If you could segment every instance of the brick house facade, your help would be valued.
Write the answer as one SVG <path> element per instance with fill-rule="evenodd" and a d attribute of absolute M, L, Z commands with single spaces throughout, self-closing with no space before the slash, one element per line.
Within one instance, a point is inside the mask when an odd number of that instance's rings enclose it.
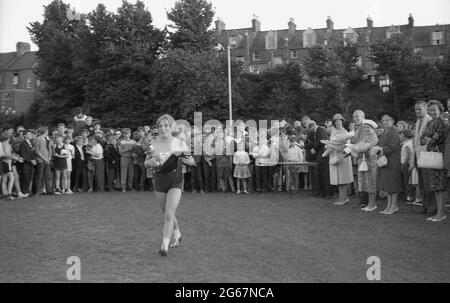
<path fill-rule="evenodd" d="M 369 16 L 366 20 L 366 27 L 341 29 L 335 29 L 331 17 L 326 18 L 325 28 L 298 30 L 293 18 L 289 20 L 287 29 L 265 31 L 261 31 L 261 23 L 255 16 L 252 22 L 252 26 L 248 28 L 236 29 L 225 29 L 225 23 L 221 20 L 215 21 L 215 30 L 217 41 L 224 46 L 233 45 L 231 52 L 232 58 L 242 61 L 247 72 L 258 73 L 270 67 L 291 62 L 297 62 L 301 64 L 307 55 L 309 47 L 319 45 L 332 49 L 337 46 L 356 42 L 360 56 L 358 64 L 362 69 L 367 77 L 371 77 L 373 81 L 376 74 L 374 65 L 369 59 L 369 45 L 378 41 L 382 41 L 397 33 L 402 33 L 411 39 L 417 53 L 421 55 L 422 59 L 431 62 L 438 60 L 450 47 L 450 24 L 430 26 L 414 26 L 414 18 L 410 15 L 408 19 L 408 23 L 404 25 L 383 27 L 374 27 L 374 22 Z"/>
<path fill-rule="evenodd" d="M 40 84 L 35 73 L 37 62 L 36 52 L 31 52 L 29 43 L 19 42 L 16 45 L 16 52 L 0 53 L 0 112 L 9 112 L 24 113 L 29 109 L 34 99 L 37 89 Z"/>

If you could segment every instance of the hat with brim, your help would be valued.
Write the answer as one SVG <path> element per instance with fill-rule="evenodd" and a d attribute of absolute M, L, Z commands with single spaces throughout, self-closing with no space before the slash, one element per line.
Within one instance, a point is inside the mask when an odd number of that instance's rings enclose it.
<path fill-rule="evenodd" d="M 378 127 L 377 122 L 376 124 L 373 120 L 367 119 L 363 121 L 364 126 L 365 125 L 368 125 L 375 129 L 379 128 Z"/>
<path fill-rule="evenodd" d="M 335 120 L 342 120 L 343 122 L 345 121 L 344 117 L 340 114 L 335 114 L 333 117 L 332 122 L 333 124 Z"/>

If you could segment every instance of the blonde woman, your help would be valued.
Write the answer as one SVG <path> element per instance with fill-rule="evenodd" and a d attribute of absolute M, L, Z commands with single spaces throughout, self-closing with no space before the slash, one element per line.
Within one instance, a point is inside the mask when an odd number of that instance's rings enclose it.
<path fill-rule="evenodd" d="M 146 161 L 146 166 L 155 169 L 154 180 L 154 189 L 156 197 L 160 204 L 161 210 L 164 215 L 163 239 L 159 254 L 162 256 L 167 256 L 169 247 L 174 247 L 179 245 L 181 241 L 181 234 L 176 216 L 175 216 L 177 208 L 181 199 L 182 191 L 182 163 L 190 166 L 194 165 L 194 160 L 191 155 L 183 157 L 178 157 L 176 168 L 168 172 L 162 172 L 158 170 L 171 155 L 178 156 L 189 153 L 189 150 L 185 142 L 171 135 L 175 128 L 175 120 L 168 114 L 162 116 L 158 119 L 156 124 L 159 131 L 159 138 L 154 141 L 153 148 L 152 157 Z"/>

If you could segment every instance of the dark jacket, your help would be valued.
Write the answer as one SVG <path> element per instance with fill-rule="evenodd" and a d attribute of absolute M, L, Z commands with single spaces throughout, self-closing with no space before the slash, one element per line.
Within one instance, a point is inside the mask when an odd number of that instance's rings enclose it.
<path fill-rule="evenodd" d="M 118 150 L 118 148 L 111 144 L 107 144 L 105 147 L 104 152 L 104 156 L 106 163 L 107 167 L 110 169 L 118 169 L 120 166 L 120 154 Z"/>
<path fill-rule="evenodd" d="M 72 164 L 74 169 L 78 169 L 83 167 L 86 163 L 87 155 L 85 152 L 85 146 L 82 147 L 82 149 L 84 156 L 84 160 L 81 159 L 81 155 L 79 150 L 77 146 L 74 143 L 75 154 L 74 158 L 72 160 Z"/>
<path fill-rule="evenodd" d="M 34 149 L 32 146 L 31 147 L 25 139 L 23 142 L 21 142 L 19 149 L 19 155 L 24 159 L 24 163 L 32 164 L 31 163 L 32 160 L 36 160 Z"/>

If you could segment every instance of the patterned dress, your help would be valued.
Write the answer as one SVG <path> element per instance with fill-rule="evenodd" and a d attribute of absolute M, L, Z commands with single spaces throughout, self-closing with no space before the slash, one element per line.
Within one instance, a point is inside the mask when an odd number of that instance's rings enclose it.
<path fill-rule="evenodd" d="M 449 127 L 448 122 L 439 117 L 430 121 L 427 126 L 421 138 L 421 144 L 426 144 L 425 136 L 432 139 L 428 142 L 427 151 L 438 151 L 443 152 L 445 147 L 445 141 Z M 445 191 L 447 187 L 447 171 L 445 168 L 441 170 L 429 169 L 429 182 L 430 190 L 434 192 L 439 191 Z"/>
<path fill-rule="evenodd" d="M 375 157 L 370 156 L 369 153 L 370 149 L 378 143 L 378 139 L 376 134 L 365 134 L 365 136 L 362 136 L 361 141 L 355 143 L 355 148 L 358 153 L 358 169 L 364 161 L 367 163 L 368 171 L 362 172 L 358 171 L 358 192 L 377 193 L 377 166 Z M 366 132 L 362 129 L 361 129 L 362 133 Z"/>

